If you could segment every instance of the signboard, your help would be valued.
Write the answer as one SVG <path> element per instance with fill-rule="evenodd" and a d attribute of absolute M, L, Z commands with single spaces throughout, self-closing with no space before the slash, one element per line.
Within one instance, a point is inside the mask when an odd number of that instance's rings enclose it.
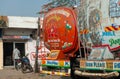
<path fill-rule="evenodd" d="M 38 60 L 45 59 L 47 58 L 47 53 L 38 53 Z M 34 53 L 33 51 L 30 55 L 32 56 L 30 56 L 32 61 L 35 61 L 36 55 L 35 51 Z"/>
<path fill-rule="evenodd" d="M 113 70 L 113 61 L 108 61 L 106 62 L 107 70 Z"/>
<path fill-rule="evenodd" d="M 109 9 L 110 15 L 111 17 L 115 17 L 120 16 L 120 0 L 110 0 L 110 5 Z"/>
<path fill-rule="evenodd" d="M 36 40 L 29 40 L 26 44 L 26 49 L 27 51 L 25 52 L 29 53 L 29 56 L 30 62 L 32 65 L 33 67 L 35 63 L 36 53 Z M 43 48 L 39 47 L 38 54 L 38 63 L 40 64 L 41 63 L 41 59 L 46 59 L 48 53 L 50 53 L 50 52 L 45 46 L 44 48 L 44 43 L 43 42 L 39 44 L 42 44 L 38 46 L 43 46 L 41 47 Z"/>
<path fill-rule="evenodd" d="M 60 50 L 51 50 L 51 52 L 48 57 L 48 59 L 56 59 L 57 58 L 59 53 L 60 53 Z"/>
<path fill-rule="evenodd" d="M 69 68 L 70 66 L 70 61 L 60 60 L 42 60 L 42 65 L 45 66 L 52 66 L 61 67 L 65 67 Z"/>
<path fill-rule="evenodd" d="M 95 70 L 100 70 L 113 71 L 120 71 L 120 61 L 116 60 L 118 61 L 113 60 L 99 61 L 89 61 L 81 60 L 80 63 L 80 68 L 82 69 Z"/>
<path fill-rule="evenodd" d="M 80 63 L 80 68 L 85 68 L 85 64 L 86 66 L 85 61 L 86 60 L 81 60 Z"/>
<path fill-rule="evenodd" d="M 86 66 L 85 64 L 86 68 L 97 69 L 105 69 L 106 67 L 106 62 L 102 61 L 86 61 Z"/>
<path fill-rule="evenodd" d="M 38 22 L 38 17 L 27 17 L 13 16 L 8 16 L 8 19 L 9 23 L 8 27 L 13 28 L 32 28 L 37 29 L 38 27 L 37 20 Z"/>
<path fill-rule="evenodd" d="M 120 70 L 120 62 L 113 62 L 113 70 Z"/>
<path fill-rule="evenodd" d="M 1 38 L 6 39 L 30 39 L 30 36 L 4 36 Z"/>

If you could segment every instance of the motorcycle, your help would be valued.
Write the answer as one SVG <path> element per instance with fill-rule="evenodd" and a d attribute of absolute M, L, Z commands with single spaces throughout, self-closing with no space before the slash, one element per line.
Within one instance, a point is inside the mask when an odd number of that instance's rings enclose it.
<path fill-rule="evenodd" d="M 20 59 L 21 61 L 22 62 L 17 65 L 21 66 L 21 69 L 22 73 L 26 73 L 28 69 L 30 72 L 33 72 L 33 69 L 27 56 L 29 55 L 27 54 Z"/>

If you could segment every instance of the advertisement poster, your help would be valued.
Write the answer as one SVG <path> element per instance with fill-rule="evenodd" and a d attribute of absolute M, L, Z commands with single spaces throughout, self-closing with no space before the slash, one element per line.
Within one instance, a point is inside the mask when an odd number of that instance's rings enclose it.
<path fill-rule="evenodd" d="M 28 51 L 27 51 L 29 54 L 29 58 L 32 65 L 33 67 L 35 63 L 36 53 L 36 40 L 32 40 L 27 43 L 27 47 Z M 44 43 L 42 41 L 41 46 L 39 43 L 38 54 L 38 63 L 40 64 L 41 63 L 41 59 L 45 59 L 46 58 L 48 53 L 50 53 L 50 51 L 46 48 L 44 47 Z"/>

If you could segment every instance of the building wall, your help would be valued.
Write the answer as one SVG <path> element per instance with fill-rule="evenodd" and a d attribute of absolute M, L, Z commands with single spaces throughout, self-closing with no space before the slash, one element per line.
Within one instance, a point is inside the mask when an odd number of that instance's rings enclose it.
<path fill-rule="evenodd" d="M 35 39 L 36 31 L 38 27 L 38 22 L 37 24 L 38 18 L 39 17 L 28 17 L 14 16 L 4 16 L 7 17 L 7 22 L 5 23 L 7 23 L 5 27 L 9 27 L 7 28 L 1 28 L 2 30 L 2 36 L 0 40 L 0 69 L 3 69 L 4 67 L 4 54 L 3 45 L 5 41 L 5 43 L 8 42 L 14 43 L 18 42 L 16 43 L 22 42 L 20 43 L 25 43 L 25 53 L 28 53 L 28 49 L 26 43 L 33 38 L 34 39 Z M 31 48 L 35 48 L 33 47 L 31 46 Z M 2 25 L 1 27 L 3 27 Z M 32 34 L 32 38 L 31 36 Z"/>
<path fill-rule="evenodd" d="M 0 38 L 0 69 L 3 69 L 3 42 Z"/>
<path fill-rule="evenodd" d="M 13 28 L 26 28 L 37 29 L 38 27 L 37 20 L 38 22 L 38 17 L 28 17 L 14 16 L 8 16 L 8 22 L 9 20 L 8 27 Z"/>
<path fill-rule="evenodd" d="M 29 53 L 29 56 L 28 56 L 30 60 L 32 66 L 34 66 L 35 62 L 36 52 L 36 40 L 28 40 L 25 45 L 26 53 Z M 44 46 L 44 42 L 40 42 L 39 44 L 38 55 L 38 61 L 39 65 L 42 58 L 45 59 L 46 58 L 48 53 L 50 53 L 50 51 Z M 41 48 L 40 49 L 40 47 L 41 47 Z"/>

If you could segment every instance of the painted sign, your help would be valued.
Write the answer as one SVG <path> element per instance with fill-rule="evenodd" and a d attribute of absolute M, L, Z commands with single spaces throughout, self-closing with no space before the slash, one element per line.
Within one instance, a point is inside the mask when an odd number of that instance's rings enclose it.
<path fill-rule="evenodd" d="M 85 60 L 81 60 L 80 63 L 80 68 L 85 68 L 86 62 L 85 64 Z"/>
<path fill-rule="evenodd" d="M 111 60 L 101 61 L 89 61 L 81 60 L 80 63 L 80 68 L 84 69 L 93 70 L 102 70 L 103 69 L 109 71 L 115 71 L 113 70 L 117 71 L 120 71 L 120 61 L 116 60 L 118 61 Z"/>
<path fill-rule="evenodd" d="M 113 62 L 113 70 L 120 70 L 120 62 Z"/>
<path fill-rule="evenodd" d="M 54 61 L 50 60 L 45 62 L 47 63 L 45 64 L 53 66 L 58 66 L 59 65 L 58 61 Z"/>
<path fill-rule="evenodd" d="M 109 26 L 104 28 L 105 30 L 105 32 L 116 31 L 120 30 L 120 27 L 116 28 L 115 26 Z"/>
<path fill-rule="evenodd" d="M 30 36 L 4 36 L 1 38 L 6 39 L 30 39 Z"/>
<path fill-rule="evenodd" d="M 85 43 L 89 42 L 90 43 L 94 46 L 98 46 L 107 45 L 109 46 L 110 50 L 114 51 L 115 50 L 119 50 L 120 46 L 120 37 L 119 39 L 120 35 L 119 31 L 120 29 L 120 16 L 119 18 L 120 14 L 120 0 L 107 0 L 103 1 L 101 0 L 97 1 L 93 0 L 87 0 L 86 2 L 83 0 L 82 0 L 84 4 L 85 4 L 89 5 L 87 7 L 84 5 L 82 5 L 78 8 L 82 8 L 79 11 L 79 15 L 78 13 L 79 19 L 78 17 L 79 24 L 80 28 L 79 26 L 81 36 L 80 39 L 81 40 L 84 42 L 84 40 L 86 40 Z M 85 11 L 85 10 L 88 9 L 88 13 L 86 15 L 87 15 L 89 16 L 85 16 Z M 102 8 L 98 8 L 98 5 L 102 6 L 100 7 Z M 87 30 L 88 28 L 88 32 Z M 92 3 L 89 3 L 90 2 Z M 87 25 L 89 26 L 86 26 Z"/>
<path fill-rule="evenodd" d="M 47 53 L 38 53 L 38 60 L 42 59 L 46 59 L 47 57 Z M 32 61 L 33 60 L 34 61 L 36 57 L 36 53 L 34 52 L 33 51 L 30 55 Z"/>
<path fill-rule="evenodd" d="M 110 50 L 118 49 L 120 45 L 120 38 L 119 37 L 120 35 L 116 34 L 118 32 L 111 32 L 111 36 L 109 35 L 110 36 L 106 36 L 105 33 L 103 37 L 102 35 L 102 43 L 105 45 L 109 45 Z"/>
<path fill-rule="evenodd" d="M 37 20 L 38 22 L 38 17 L 28 17 L 14 16 L 8 16 L 8 19 L 9 23 L 8 27 L 13 28 L 30 28 L 37 29 L 38 27 Z"/>
<path fill-rule="evenodd" d="M 45 66 L 51 66 L 64 67 L 70 67 L 70 61 L 60 60 L 42 60 L 42 65 Z"/>
<path fill-rule="evenodd" d="M 111 17 L 115 17 L 120 16 L 120 9 L 119 11 L 120 7 L 120 0 L 109 0 L 110 2 L 109 8 L 110 10 L 109 9 L 110 15 Z"/>
<path fill-rule="evenodd" d="M 36 54 L 36 40 L 29 40 L 26 44 L 26 49 L 27 51 L 25 52 L 29 53 L 29 57 L 31 65 L 34 66 L 35 62 Z M 39 46 L 38 55 L 38 63 L 40 64 L 41 63 L 41 59 L 44 59 L 49 55 L 47 54 L 51 52 L 47 49 L 46 48 L 45 46 L 44 48 L 44 43 L 43 42 L 39 43 L 42 44 L 40 48 L 40 44 Z"/>
<path fill-rule="evenodd" d="M 113 70 L 113 61 L 107 61 L 106 67 L 107 65 L 107 70 Z"/>
<path fill-rule="evenodd" d="M 87 61 L 85 66 L 87 67 L 85 68 L 98 69 L 105 69 L 106 67 L 106 62 L 100 61 Z"/>

